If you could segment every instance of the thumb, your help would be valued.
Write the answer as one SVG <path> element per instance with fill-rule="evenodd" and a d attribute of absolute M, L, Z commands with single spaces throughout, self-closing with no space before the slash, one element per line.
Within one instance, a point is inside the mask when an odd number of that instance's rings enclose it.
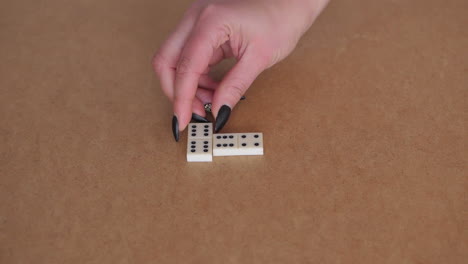
<path fill-rule="evenodd" d="M 218 132 L 227 122 L 231 111 L 253 82 L 262 71 L 266 68 L 266 64 L 263 59 L 250 52 L 246 52 L 234 66 L 226 75 L 221 82 L 218 88 L 214 93 L 212 107 L 213 113 L 216 118 L 215 127 L 215 132 Z"/>

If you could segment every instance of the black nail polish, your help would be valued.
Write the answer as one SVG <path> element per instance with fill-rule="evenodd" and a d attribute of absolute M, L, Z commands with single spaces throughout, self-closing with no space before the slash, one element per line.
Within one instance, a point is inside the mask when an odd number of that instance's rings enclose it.
<path fill-rule="evenodd" d="M 222 129 L 227 122 L 229 118 L 231 112 L 231 108 L 229 106 L 225 105 L 223 105 L 220 109 L 217 116 L 215 124 L 215 132 L 217 132 Z"/>
<path fill-rule="evenodd" d="M 192 119 L 197 122 L 209 122 L 209 120 L 197 114 L 193 113 L 192 114 Z"/>
<path fill-rule="evenodd" d="M 172 129 L 174 137 L 177 143 L 179 140 L 179 126 L 177 117 L 174 114 L 172 121 Z"/>
<path fill-rule="evenodd" d="M 241 100 L 245 100 L 246 98 L 247 97 L 243 96 L 239 99 Z"/>

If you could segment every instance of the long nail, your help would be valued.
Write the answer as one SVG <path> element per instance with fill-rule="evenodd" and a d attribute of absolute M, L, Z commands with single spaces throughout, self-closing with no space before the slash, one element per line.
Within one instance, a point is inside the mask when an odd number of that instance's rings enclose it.
<path fill-rule="evenodd" d="M 209 122 L 209 120 L 197 114 L 193 113 L 192 114 L 192 119 L 198 122 Z"/>
<path fill-rule="evenodd" d="M 217 132 L 222 129 L 228 120 L 231 112 L 231 108 L 229 106 L 225 105 L 223 105 L 220 109 L 217 116 L 215 124 L 215 132 Z"/>
<path fill-rule="evenodd" d="M 175 140 L 177 143 L 179 140 L 179 126 L 177 117 L 174 114 L 172 121 L 172 129 Z"/>
<path fill-rule="evenodd" d="M 247 97 L 243 96 L 239 99 L 241 100 L 245 100 L 246 98 Z"/>

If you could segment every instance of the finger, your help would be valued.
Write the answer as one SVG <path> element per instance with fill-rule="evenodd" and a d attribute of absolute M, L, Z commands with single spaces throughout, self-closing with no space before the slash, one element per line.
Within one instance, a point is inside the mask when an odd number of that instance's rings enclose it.
<path fill-rule="evenodd" d="M 195 27 L 183 50 L 178 62 L 176 72 L 174 86 L 175 84 L 174 99 L 174 114 L 179 118 L 179 130 L 183 131 L 191 118 L 192 103 L 197 89 L 200 77 L 208 66 L 214 52 L 221 44 L 225 42 L 228 36 L 226 32 L 217 27 L 213 27 L 206 22 Z"/>
<path fill-rule="evenodd" d="M 203 88 L 212 90 L 216 89 L 217 86 L 218 88 L 219 82 L 216 81 L 207 74 L 203 74 L 205 75 L 201 75 L 199 79 L 198 86 Z"/>
<path fill-rule="evenodd" d="M 209 63 L 210 66 L 218 64 L 219 62 L 225 58 L 225 54 L 222 48 L 220 47 L 215 50 L 211 59 Z"/>
<path fill-rule="evenodd" d="M 195 97 L 192 103 L 192 113 L 194 113 L 200 116 L 204 117 L 206 115 L 204 107 L 204 103 L 197 97 Z"/>
<path fill-rule="evenodd" d="M 161 87 L 166 96 L 173 102 L 174 90 L 174 86 L 175 70 L 178 59 L 185 43 L 196 22 L 197 16 L 196 8 L 193 8 L 185 14 L 181 21 L 156 53 L 153 59 L 153 67 L 160 81 Z"/>
<path fill-rule="evenodd" d="M 230 45 L 230 41 L 226 41 L 228 42 L 223 43 L 219 48 L 215 50 L 214 54 L 210 62 L 210 65 L 214 65 L 218 64 L 221 60 L 233 57 L 234 56 L 231 49 Z"/>
<path fill-rule="evenodd" d="M 259 59 L 255 54 L 246 52 L 243 56 L 226 75 L 221 82 L 214 94 L 212 105 L 212 109 L 216 118 L 219 111 L 222 106 L 225 105 L 232 109 L 241 98 L 256 78 L 266 67 L 266 63 Z"/>
<path fill-rule="evenodd" d="M 209 76 L 210 68 L 210 67 L 215 65 L 219 63 L 221 61 L 226 58 L 232 57 L 233 56 L 231 52 L 227 51 L 231 49 L 228 47 L 226 47 L 226 43 L 225 43 L 215 50 L 211 59 L 209 63 L 209 67 L 208 67 L 204 70 L 203 75 L 200 76 L 199 82 L 199 86 L 205 88 L 214 90 L 219 84 L 219 82 L 214 80 L 213 78 Z"/>
<path fill-rule="evenodd" d="M 160 82 L 161 88 L 163 92 L 170 101 L 173 102 L 174 95 L 174 91 L 173 86 L 174 88 L 174 82 L 175 72 L 173 69 L 164 66 L 160 68 L 162 69 L 158 69 L 158 77 Z"/>
<path fill-rule="evenodd" d="M 210 103 L 211 103 L 213 99 L 213 95 L 214 93 L 213 91 L 201 88 L 199 88 L 198 90 L 197 88 L 196 96 L 203 104 Z"/>
<path fill-rule="evenodd" d="M 213 90 L 217 88 L 219 86 L 219 82 L 214 80 L 213 78 L 209 76 L 210 68 L 210 67 L 215 65 L 217 64 L 224 59 L 228 58 L 233 56 L 231 51 L 230 53 L 230 47 L 227 47 L 225 43 L 215 50 L 211 59 L 209 63 L 209 67 L 205 69 L 204 74 L 200 77 L 199 82 L 199 86 L 205 88 Z"/>

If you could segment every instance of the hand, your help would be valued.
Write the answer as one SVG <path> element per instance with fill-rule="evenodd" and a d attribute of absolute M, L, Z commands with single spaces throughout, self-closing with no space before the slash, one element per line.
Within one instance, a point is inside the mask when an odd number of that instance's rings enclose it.
<path fill-rule="evenodd" d="M 228 120 L 230 112 L 258 75 L 264 70 L 270 67 L 284 58 L 293 50 L 301 36 L 310 26 L 325 6 L 329 0 L 199 0 L 192 5 L 186 13 L 176 29 L 165 42 L 155 56 L 154 61 L 154 68 L 160 80 L 162 89 L 165 94 L 173 103 L 174 110 L 173 125 L 174 136 L 177 142 L 179 138 L 179 131 L 183 131 L 192 118 L 192 113 L 202 117 L 205 116 L 204 103 L 211 102 L 213 114 L 216 118 L 215 127 L 216 132 L 220 130 Z M 233 57 L 238 61 L 219 84 L 208 76 L 210 67 L 229 57 Z"/>

